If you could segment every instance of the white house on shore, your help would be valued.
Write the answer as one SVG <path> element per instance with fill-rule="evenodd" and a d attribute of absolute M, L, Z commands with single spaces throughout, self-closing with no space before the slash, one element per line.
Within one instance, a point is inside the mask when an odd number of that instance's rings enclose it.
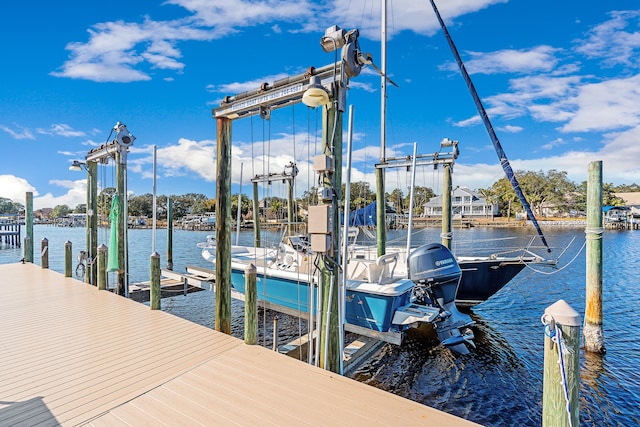
<path fill-rule="evenodd" d="M 452 190 L 452 213 L 454 216 L 471 217 L 491 217 L 499 215 L 499 207 L 497 203 L 487 203 L 486 198 L 479 193 L 473 191 L 466 187 L 458 187 Z M 436 216 L 441 216 L 442 212 L 442 194 L 433 198 L 423 205 L 423 215 L 427 217 Z"/>

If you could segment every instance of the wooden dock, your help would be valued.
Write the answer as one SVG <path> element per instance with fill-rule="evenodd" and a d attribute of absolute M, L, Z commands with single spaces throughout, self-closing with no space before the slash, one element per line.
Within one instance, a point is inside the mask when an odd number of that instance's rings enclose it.
<path fill-rule="evenodd" d="M 184 425 L 364 425 L 449 426 L 474 425 L 470 422 L 355 381 L 314 367 L 258 346 L 247 346 L 240 340 L 160 311 L 152 311 L 148 307 L 36 265 L 28 264 L 0 264 L 2 294 L 0 305 L 0 425 L 91 425 L 95 426 Z"/>

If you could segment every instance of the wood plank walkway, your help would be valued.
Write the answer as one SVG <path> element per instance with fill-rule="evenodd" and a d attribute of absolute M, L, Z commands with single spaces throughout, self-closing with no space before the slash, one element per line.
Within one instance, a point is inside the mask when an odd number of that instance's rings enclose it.
<path fill-rule="evenodd" d="M 148 307 L 32 264 L 0 264 L 0 425 L 91 425 L 95 426 L 190 425 L 358 425 L 447 426 L 474 425 L 467 421 L 352 380 L 311 366 L 258 346 L 247 346 L 240 340 L 160 311 L 152 311 Z"/>

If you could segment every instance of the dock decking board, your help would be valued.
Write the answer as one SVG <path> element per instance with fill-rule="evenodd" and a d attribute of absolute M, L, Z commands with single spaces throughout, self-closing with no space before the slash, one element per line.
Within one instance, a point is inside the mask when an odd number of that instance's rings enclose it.
<path fill-rule="evenodd" d="M 96 426 L 187 425 L 349 425 L 458 425 L 471 423 L 453 416 L 303 363 L 258 346 L 247 346 L 240 340 L 121 297 L 32 264 L 0 264 L 0 326 L 0 425 L 73 425 L 88 424 Z"/>

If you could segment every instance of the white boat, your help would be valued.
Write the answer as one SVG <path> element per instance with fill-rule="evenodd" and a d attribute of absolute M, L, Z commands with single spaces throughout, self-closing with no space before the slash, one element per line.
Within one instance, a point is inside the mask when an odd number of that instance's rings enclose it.
<path fill-rule="evenodd" d="M 461 276 L 461 271 L 453 256 L 447 248 L 437 243 L 423 246 L 412 253 L 410 259 L 415 267 L 418 278 L 413 280 L 396 274 L 400 254 L 392 253 L 372 259 L 354 259 L 349 262 L 349 269 L 347 273 L 344 317 L 345 329 L 398 344 L 402 342 L 402 334 L 408 329 L 424 323 L 433 324 L 440 340 L 445 346 L 464 354 L 468 353 L 467 345 L 473 345 L 473 332 L 468 328 L 474 323 L 469 316 L 459 312 L 455 306 L 455 295 Z M 259 248 L 240 246 L 233 246 L 231 260 L 231 286 L 240 293 L 245 293 L 245 270 L 251 263 L 256 267 L 258 299 L 266 302 L 274 309 L 301 317 L 318 313 L 313 301 L 318 301 L 318 273 L 315 267 L 315 254 L 311 251 L 307 241 L 300 236 L 291 236 L 284 239 L 277 248 Z M 205 259 L 215 264 L 215 241 L 210 240 L 198 244 Z"/>

